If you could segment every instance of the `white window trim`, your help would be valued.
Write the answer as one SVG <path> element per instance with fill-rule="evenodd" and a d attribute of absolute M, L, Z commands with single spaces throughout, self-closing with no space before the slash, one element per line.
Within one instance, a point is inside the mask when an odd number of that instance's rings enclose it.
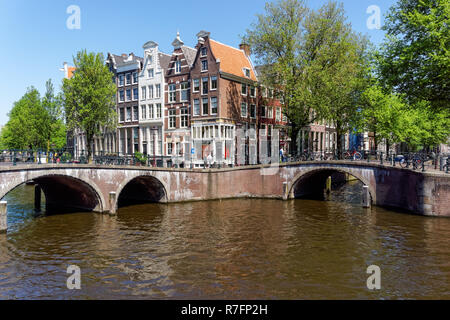
<path fill-rule="evenodd" d="M 202 60 L 201 61 L 201 70 L 202 74 L 204 72 L 208 72 L 209 66 L 208 60 L 206 59 Z M 203 62 L 206 61 L 207 67 L 207 68 L 205 71 L 203 68 Z"/>
<path fill-rule="evenodd" d="M 211 76 L 210 79 L 210 91 L 217 91 L 218 89 L 218 77 L 216 76 Z M 216 79 L 216 83 L 217 87 L 213 89 L 212 86 L 212 78 L 215 77 Z"/>
<path fill-rule="evenodd" d="M 200 79 L 193 79 L 192 82 L 192 91 L 193 93 L 197 93 L 200 92 L 201 88 L 201 86 Z M 195 80 L 198 80 L 199 82 L 199 90 L 195 90 Z"/>
<path fill-rule="evenodd" d="M 210 115 L 218 115 L 218 99 L 217 97 L 211 97 L 210 100 Z M 217 112 L 213 113 L 212 110 L 212 106 L 213 106 L 212 102 L 213 98 L 217 99 L 216 100 L 216 106 Z"/>
<path fill-rule="evenodd" d="M 241 105 L 241 117 L 244 118 L 248 118 L 248 104 L 244 102 L 242 102 Z M 242 106 L 245 105 L 246 114 L 245 117 L 242 113 L 242 109 L 243 111 Z"/>
<path fill-rule="evenodd" d="M 247 96 L 248 94 L 248 84 L 242 83 L 241 84 L 241 95 L 243 96 Z M 242 88 L 245 84 L 246 88 L 246 93 L 244 93 L 246 94 L 242 93 Z"/>

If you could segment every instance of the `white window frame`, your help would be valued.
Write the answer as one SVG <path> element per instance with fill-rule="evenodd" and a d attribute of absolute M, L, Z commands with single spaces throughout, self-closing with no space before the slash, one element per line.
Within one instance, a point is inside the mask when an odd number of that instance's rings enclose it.
<path fill-rule="evenodd" d="M 174 107 L 173 109 L 169 109 L 168 116 L 169 119 L 168 124 L 168 128 L 171 129 L 176 129 L 176 109 Z M 172 120 L 174 120 L 174 124 L 172 127 Z M 174 112 L 175 114 L 173 115 L 172 116 L 171 112 Z"/>
<path fill-rule="evenodd" d="M 205 60 L 201 60 L 201 72 L 207 72 L 209 68 L 208 61 L 207 59 L 203 59 Z M 204 69 L 204 62 L 206 62 L 206 69 Z"/>
<path fill-rule="evenodd" d="M 176 84 L 173 83 L 168 85 L 168 103 L 176 103 Z M 174 90 L 171 90 L 171 88 L 174 88 Z"/>
<path fill-rule="evenodd" d="M 243 96 L 247 96 L 248 94 L 248 85 L 245 83 L 241 83 L 241 95 Z M 243 88 L 245 85 L 246 90 L 245 91 L 245 95 L 243 92 Z"/>
<path fill-rule="evenodd" d="M 193 79 L 192 84 L 192 89 L 193 91 L 191 92 L 196 92 L 194 93 L 200 92 L 201 88 L 201 85 L 200 80 L 198 77 L 197 79 Z M 195 82 L 198 81 L 198 90 L 196 90 L 195 86 Z"/>
<path fill-rule="evenodd" d="M 202 109 L 200 99 L 194 99 L 193 102 L 193 115 L 194 117 L 201 116 L 201 107 Z M 196 103 L 194 102 L 198 101 L 198 113 L 196 113 Z"/>
<path fill-rule="evenodd" d="M 243 118 L 247 118 L 248 116 L 248 104 L 246 102 L 242 102 L 241 105 L 241 117 Z M 243 114 L 243 110 L 245 110 L 245 115 Z M 245 106 L 245 109 L 243 109 L 243 106 Z"/>
<path fill-rule="evenodd" d="M 217 115 L 218 113 L 218 98 L 216 97 L 211 97 L 210 100 L 210 115 Z M 214 98 L 216 101 L 216 112 L 213 112 L 213 104 L 212 102 Z"/>
<path fill-rule="evenodd" d="M 218 88 L 218 77 L 216 76 L 211 76 L 210 79 L 210 91 L 216 91 Z M 213 81 L 213 78 L 215 78 L 216 86 L 214 89 L 212 85 Z"/>

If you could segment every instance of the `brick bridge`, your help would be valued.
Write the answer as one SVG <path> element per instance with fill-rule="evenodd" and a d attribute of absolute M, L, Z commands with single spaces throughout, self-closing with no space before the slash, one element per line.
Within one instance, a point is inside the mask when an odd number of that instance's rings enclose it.
<path fill-rule="evenodd" d="M 418 214 L 432 216 L 450 216 L 450 175 L 437 172 L 420 172 L 372 163 L 337 161 L 305 162 L 272 166 L 255 166 L 209 170 L 167 169 L 140 167 L 81 165 L 25 165 L 0 168 L 0 199 L 16 187 L 32 179 L 45 194 L 47 210 L 55 209 L 80 210 L 115 214 L 119 206 L 128 202 L 157 202 L 166 203 L 233 198 L 270 198 L 286 200 L 316 193 L 323 193 L 327 178 L 337 173 L 344 173 L 352 175 L 368 187 L 372 204 L 382 206 L 400 208 Z"/>

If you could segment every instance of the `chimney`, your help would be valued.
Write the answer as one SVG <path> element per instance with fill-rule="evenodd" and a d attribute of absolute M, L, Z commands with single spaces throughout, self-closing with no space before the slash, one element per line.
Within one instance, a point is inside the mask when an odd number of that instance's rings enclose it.
<path fill-rule="evenodd" d="M 251 50 L 249 45 L 245 43 L 241 43 L 243 44 L 240 44 L 239 48 L 245 52 L 246 56 L 250 56 L 251 54 Z"/>
<path fill-rule="evenodd" d="M 127 58 L 128 56 L 128 55 L 123 53 L 121 56 L 123 57 L 121 58 Z"/>

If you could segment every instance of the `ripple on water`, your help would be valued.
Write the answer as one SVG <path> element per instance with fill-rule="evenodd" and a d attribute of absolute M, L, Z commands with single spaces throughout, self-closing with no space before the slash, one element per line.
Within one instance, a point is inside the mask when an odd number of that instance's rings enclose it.
<path fill-rule="evenodd" d="M 120 209 L 117 218 L 89 213 L 35 217 L 32 210 L 33 188 L 20 187 L 6 197 L 10 205 L 8 211 L 9 232 L 7 236 L 0 236 L 0 299 L 280 299 L 348 299 L 439 298 L 450 299 L 450 220 L 428 218 L 402 214 L 378 208 L 367 210 L 360 208 L 359 185 L 354 183 L 337 190 L 329 201 L 299 200 L 284 202 L 273 200 L 234 200 L 165 205 L 140 205 Z M 382 272 L 382 291 L 370 293 L 366 287 L 366 268 L 373 264 L 380 265 Z M 67 266 L 76 264 L 82 269 L 82 291 L 70 291 L 66 289 Z"/>

